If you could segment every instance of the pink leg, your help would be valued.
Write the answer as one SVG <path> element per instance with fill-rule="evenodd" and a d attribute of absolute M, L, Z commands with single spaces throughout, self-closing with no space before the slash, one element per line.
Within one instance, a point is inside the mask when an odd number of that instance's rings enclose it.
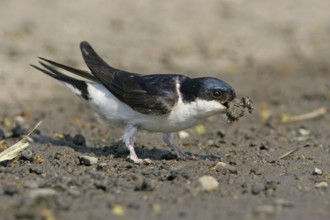
<path fill-rule="evenodd" d="M 176 145 L 174 137 L 174 133 L 163 133 L 163 139 L 166 144 L 173 149 L 179 158 L 189 158 L 189 156 L 187 155 Z"/>
<path fill-rule="evenodd" d="M 152 161 L 149 159 L 139 159 L 134 149 L 134 140 L 137 129 L 135 126 L 131 125 L 130 125 L 125 128 L 123 138 L 125 144 L 129 151 L 129 155 L 128 157 L 135 163 L 137 163 L 142 164 L 140 163 L 150 164 Z"/>

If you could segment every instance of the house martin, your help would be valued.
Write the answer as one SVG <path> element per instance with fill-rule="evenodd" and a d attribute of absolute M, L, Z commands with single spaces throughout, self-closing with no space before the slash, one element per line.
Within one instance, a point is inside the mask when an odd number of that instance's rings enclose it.
<path fill-rule="evenodd" d="M 178 74 L 158 74 L 144 75 L 137 73 L 133 73 L 114 68 L 106 63 L 94 50 L 88 42 L 81 42 L 80 47 L 83 58 L 90 71 L 91 72 L 74 68 L 40 57 L 40 67 L 31 64 L 31 66 L 60 81 L 72 90 L 72 92 L 79 96 L 95 111 L 107 121 L 114 123 L 122 123 L 125 127 L 123 137 L 124 142 L 129 151 L 129 158 L 136 163 L 150 163 L 150 159 L 140 159 L 136 154 L 134 148 L 134 138 L 138 129 L 142 129 L 153 132 L 159 132 L 163 133 L 163 139 L 166 144 L 173 149 L 179 158 L 187 158 L 188 156 L 176 145 L 175 140 L 174 133 L 204 122 L 206 118 L 216 114 L 221 114 L 225 113 L 229 103 L 236 97 L 234 89 L 227 83 L 219 79 L 211 77 L 203 77 L 193 78 Z M 78 79 L 58 70 L 61 69 L 80 77 Z"/>

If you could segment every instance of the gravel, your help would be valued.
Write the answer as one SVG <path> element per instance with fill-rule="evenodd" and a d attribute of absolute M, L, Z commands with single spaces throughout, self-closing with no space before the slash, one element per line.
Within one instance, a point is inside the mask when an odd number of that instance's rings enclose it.
<path fill-rule="evenodd" d="M 43 168 L 39 166 L 35 165 L 37 166 L 33 166 L 29 168 L 29 172 L 32 173 L 39 175 L 43 174 L 44 172 Z"/>
<path fill-rule="evenodd" d="M 5 136 L 5 131 L 1 126 L 0 129 L 0 140 L 5 139 L 6 135 Z"/>
<path fill-rule="evenodd" d="M 133 188 L 137 191 L 153 191 L 155 187 L 155 184 L 148 180 L 142 176 L 138 176 L 134 181 L 135 183 L 135 187 Z"/>
<path fill-rule="evenodd" d="M 200 190 L 205 191 L 212 192 L 217 190 L 219 186 L 219 181 L 218 183 L 217 179 L 212 176 L 210 176 L 206 175 L 199 178 L 198 181 L 199 185 L 198 186 Z"/>
<path fill-rule="evenodd" d="M 57 195 L 58 195 L 57 191 L 51 188 L 41 188 L 39 189 L 34 189 L 30 190 L 28 194 L 31 199 L 42 198 L 53 197 Z"/>
<path fill-rule="evenodd" d="M 254 184 L 253 184 L 251 188 L 251 192 L 253 195 L 257 195 L 264 191 L 265 189 L 265 188 L 264 184 L 258 183 Z"/>
<path fill-rule="evenodd" d="M 329 186 L 327 182 L 324 181 L 322 182 L 315 183 L 315 188 L 324 189 L 328 188 L 328 186 Z"/>
<path fill-rule="evenodd" d="M 273 216 L 275 214 L 276 210 L 276 208 L 272 205 L 259 205 L 254 208 L 254 214 L 258 216 L 260 215 L 265 216 Z"/>
<path fill-rule="evenodd" d="M 223 162 L 218 162 L 215 167 L 216 171 L 221 172 L 219 173 L 226 174 L 230 173 L 232 174 L 236 174 L 238 173 L 237 168 L 231 165 L 227 164 Z"/>
<path fill-rule="evenodd" d="M 31 162 L 32 162 L 34 158 L 34 154 L 32 150 L 28 149 L 24 149 L 21 153 L 21 157 L 23 160 L 27 160 Z"/>
<path fill-rule="evenodd" d="M 79 163 L 82 165 L 89 166 L 97 163 L 98 159 L 98 158 L 90 156 L 88 156 L 82 155 L 84 156 L 79 156 L 78 159 L 79 159 Z"/>
<path fill-rule="evenodd" d="M 16 124 L 16 125 L 15 127 L 11 129 L 13 139 L 14 138 L 18 138 L 22 137 L 23 134 L 24 136 L 25 131 L 20 124 Z"/>
<path fill-rule="evenodd" d="M 316 175 L 322 175 L 323 174 L 322 170 L 318 168 L 314 168 L 313 173 L 311 174 Z"/>
<path fill-rule="evenodd" d="M 76 134 L 73 138 L 72 141 L 74 144 L 79 145 L 81 146 L 86 144 L 86 140 L 84 136 L 80 134 Z"/>
<path fill-rule="evenodd" d="M 5 186 L 3 189 L 3 191 L 5 195 L 9 195 L 11 196 L 19 193 L 19 189 L 17 185 L 7 185 L 9 186 Z"/>

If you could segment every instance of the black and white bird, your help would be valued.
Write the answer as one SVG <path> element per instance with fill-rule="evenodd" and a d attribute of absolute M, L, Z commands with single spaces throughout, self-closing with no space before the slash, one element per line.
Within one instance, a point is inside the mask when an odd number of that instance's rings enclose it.
<path fill-rule="evenodd" d="M 150 162 L 150 159 L 140 159 L 136 154 L 134 148 L 134 138 L 138 128 L 153 132 L 159 132 L 163 133 L 163 139 L 166 144 L 174 150 L 178 157 L 183 158 L 189 157 L 175 144 L 174 133 L 204 122 L 206 118 L 213 115 L 225 113 L 229 103 L 235 98 L 235 91 L 230 85 L 219 79 L 211 77 L 206 77 L 192 78 L 178 74 L 160 74 L 144 75 L 136 73 L 132 73 L 114 68 L 107 64 L 93 49 L 88 42 L 81 42 L 80 47 L 83 58 L 88 67 L 90 72 L 74 68 L 40 57 L 40 63 L 43 68 L 31 64 L 31 66 L 56 79 L 62 82 L 85 101 L 89 106 L 106 120 L 110 122 L 119 123 L 125 125 L 123 137 L 124 142 L 129 151 L 129 158 L 136 163 Z M 55 67 L 59 68 L 72 73 L 83 79 L 77 79 L 59 71 Z"/>

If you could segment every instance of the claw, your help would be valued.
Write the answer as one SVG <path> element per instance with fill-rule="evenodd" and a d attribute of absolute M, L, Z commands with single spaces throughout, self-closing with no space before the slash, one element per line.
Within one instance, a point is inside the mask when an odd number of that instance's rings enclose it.
<path fill-rule="evenodd" d="M 193 155 L 191 156 L 181 151 L 177 151 L 179 152 L 176 152 L 178 158 L 185 160 L 196 160 L 198 159 L 194 156 Z"/>
<path fill-rule="evenodd" d="M 153 161 L 148 158 L 142 159 L 141 159 L 137 157 L 128 156 L 130 157 L 127 157 L 136 164 L 141 164 L 148 165 L 153 163 Z"/>

